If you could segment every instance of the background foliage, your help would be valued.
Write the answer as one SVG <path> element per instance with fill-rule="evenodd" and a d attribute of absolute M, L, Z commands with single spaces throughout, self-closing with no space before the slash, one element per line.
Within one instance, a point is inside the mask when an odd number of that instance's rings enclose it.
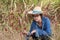
<path fill-rule="evenodd" d="M 29 10 L 32 10 L 35 6 L 41 6 L 41 9 L 43 10 L 44 13 L 44 16 L 46 16 L 49 17 L 51 21 L 51 25 L 52 27 L 51 27 L 53 32 L 52 33 L 54 34 L 54 37 L 53 38 L 55 38 L 56 40 L 60 40 L 60 35 L 59 34 L 60 34 L 60 31 L 59 31 L 60 30 L 60 18 L 59 17 L 60 17 L 60 0 L 0 0 L 0 31 L 1 31 L 1 33 L 3 35 L 2 37 L 0 37 L 1 38 L 1 40 L 5 39 L 4 40 L 9 40 L 10 37 L 10 40 L 23 40 L 24 39 L 24 35 L 22 33 L 23 30 L 27 30 L 28 32 L 29 28 L 30 28 L 31 22 L 33 21 L 31 19 L 32 19 L 31 16 L 28 16 L 27 13 Z M 18 38 L 17 36 L 19 36 Z M 4 36 L 4 38 L 3 37 Z M 10 33 L 10 34 L 9 33 Z M 18 34 L 18 35 L 17 35 Z M 20 36 L 19 36 L 20 35 Z"/>

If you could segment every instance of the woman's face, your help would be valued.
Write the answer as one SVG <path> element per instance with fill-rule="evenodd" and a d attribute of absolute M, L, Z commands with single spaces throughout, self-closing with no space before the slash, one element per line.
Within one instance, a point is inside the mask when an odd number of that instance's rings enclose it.
<path fill-rule="evenodd" d="M 37 22 L 41 21 L 39 22 L 43 21 L 41 20 L 41 16 L 39 14 L 35 14 L 34 16 L 33 14 L 33 19 Z"/>

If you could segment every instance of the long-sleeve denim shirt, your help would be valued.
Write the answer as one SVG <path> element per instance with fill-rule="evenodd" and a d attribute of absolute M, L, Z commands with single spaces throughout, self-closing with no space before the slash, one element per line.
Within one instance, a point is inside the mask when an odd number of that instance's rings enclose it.
<path fill-rule="evenodd" d="M 39 24 L 38 26 L 36 21 L 34 21 L 32 22 L 30 30 L 30 34 L 33 30 L 37 30 L 39 35 L 49 35 L 50 37 L 51 33 L 51 28 L 50 21 L 48 17 L 42 17 L 42 30 L 39 26 Z"/>

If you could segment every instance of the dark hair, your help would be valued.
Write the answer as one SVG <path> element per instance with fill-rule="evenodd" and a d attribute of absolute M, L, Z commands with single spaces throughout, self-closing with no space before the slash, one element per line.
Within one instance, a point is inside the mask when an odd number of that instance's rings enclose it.
<path fill-rule="evenodd" d="M 43 15 L 42 14 L 38 14 L 41 16 L 41 20 Z"/>

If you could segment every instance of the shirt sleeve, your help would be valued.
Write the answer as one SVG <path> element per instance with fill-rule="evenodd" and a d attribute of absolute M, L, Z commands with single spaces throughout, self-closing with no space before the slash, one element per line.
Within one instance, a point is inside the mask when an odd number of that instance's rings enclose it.
<path fill-rule="evenodd" d="M 45 26 L 46 24 L 46 33 L 49 35 L 51 35 L 51 28 L 50 21 L 47 17 L 46 21 Z"/>
<path fill-rule="evenodd" d="M 47 36 L 47 34 L 44 30 L 38 29 L 37 30 L 37 31 L 40 36 L 44 35 L 42 36 Z"/>
<path fill-rule="evenodd" d="M 33 21 L 31 25 L 29 33 L 30 31 L 30 34 L 32 30 L 36 29 L 36 25 L 34 21 Z"/>

